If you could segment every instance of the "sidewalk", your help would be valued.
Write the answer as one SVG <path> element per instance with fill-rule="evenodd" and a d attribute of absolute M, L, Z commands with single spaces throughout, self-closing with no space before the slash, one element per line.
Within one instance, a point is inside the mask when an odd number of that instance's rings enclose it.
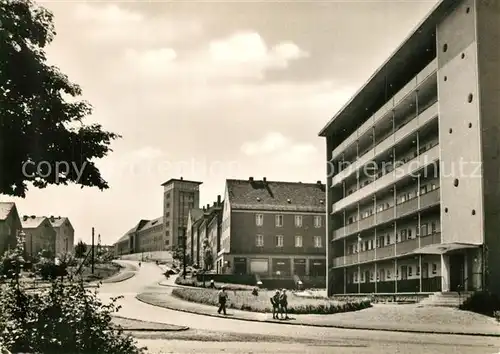
<path fill-rule="evenodd" d="M 232 309 L 228 309 L 228 314 L 231 319 L 237 319 L 247 321 L 265 322 L 318 327 L 331 327 L 349 329 L 371 330 L 422 333 L 446 334 L 488 336 L 500 336 L 500 326 L 494 319 L 473 313 L 450 308 L 434 307 L 420 307 L 414 304 L 409 305 L 375 304 L 374 307 L 360 311 L 327 315 L 291 315 L 291 320 L 285 321 L 272 319 L 272 313 L 257 313 Z M 137 295 L 137 299 L 148 304 L 178 311 L 218 317 L 224 317 L 217 314 L 217 307 L 185 301 L 171 296 L 172 287 L 164 286 L 174 282 L 174 279 L 161 282 L 163 286 L 157 286 L 158 290 L 145 292 Z"/>

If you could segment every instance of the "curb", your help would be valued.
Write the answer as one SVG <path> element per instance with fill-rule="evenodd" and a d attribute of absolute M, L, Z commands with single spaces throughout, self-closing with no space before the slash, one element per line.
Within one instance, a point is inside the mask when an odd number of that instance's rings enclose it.
<path fill-rule="evenodd" d="M 186 331 L 190 329 L 189 327 L 184 326 L 170 325 L 177 328 L 166 329 L 154 328 L 147 328 L 141 327 L 133 328 L 127 328 L 121 327 L 123 331 L 132 332 L 179 332 Z M 131 318 L 119 316 L 112 316 L 112 318 L 117 318 L 121 319 L 134 321 L 139 322 L 147 322 Z M 151 323 L 160 324 L 165 325 L 169 325 L 155 322 L 148 322 Z M 118 329 L 120 326 L 117 326 Z"/>
<path fill-rule="evenodd" d="M 496 334 L 492 333 L 470 333 L 447 331 L 431 331 L 412 329 L 401 329 L 379 328 L 351 325 L 332 325 L 322 324 L 302 323 L 286 322 L 286 323 L 269 320 L 259 320 L 232 316 L 227 319 L 251 322 L 265 323 L 312 327 L 321 328 L 333 328 L 351 330 L 379 331 L 384 332 L 408 333 L 423 334 L 446 335 L 465 336 L 488 337 L 500 337 L 500 333 Z M 176 308 L 169 306 L 161 306 L 155 305 L 138 298 L 139 293 L 135 298 L 141 302 L 153 306 L 164 308 L 175 311 L 211 317 L 224 318 L 224 316 L 220 315 L 203 313 L 190 310 Z"/>
<path fill-rule="evenodd" d="M 105 284 L 119 283 L 130 279 L 134 277 L 136 274 L 136 272 L 130 271 L 132 273 L 128 274 L 131 275 L 126 277 L 125 278 L 113 281 L 114 280 L 109 281 L 109 278 L 104 280 L 100 281 L 100 283 Z M 114 275 L 117 276 L 119 275 Z"/>

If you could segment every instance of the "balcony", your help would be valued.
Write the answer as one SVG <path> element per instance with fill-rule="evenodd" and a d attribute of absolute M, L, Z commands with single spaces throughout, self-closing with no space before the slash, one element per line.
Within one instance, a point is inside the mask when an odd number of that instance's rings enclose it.
<path fill-rule="evenodd" d="M 428 108 L 415 118 L 410 121 L 374 147 L 361 156 L 355 161 L 344 169 L 343 171 L 332 177 L 332 182 L 331 186 L 334 187 L 368 163 L 373 160 L 379 155 L 385 152 L 419 129 L 427 124 L 427 123 L 438 116 L 438 103 L 435 103 Z"/>
<path fill-rule="evenodd" d="M 391 208 L 378 212 L 371 216 L 333 231 L 333 236 L 332 240 L 337 240 L 350 235 L 354 233 L 369 229 L 378 225 L 386 223 L 404 216 L 411 215 L 421 210 L 440 204 L 440 188 L 436 189 L 421 195 Z"/>
<path fill-rule="evenodd" d="M 367 262 L 375 260 L 375 250 L 367 250 L 369 251 L 360 252 L 359 255 L 359 261 L 362 262 Z"/>
<path fill-rule="evenodd" d="M 422 247 L 434 244 L 440 244 L 441 242 L 441 233 L 439 232 L 429 235 L 423 236 L 420 237 L 420 247 Z"/>
<path fill-rule="evenodd" d="M 398 256 L 406 254 L 411 252 L 419 247 L 419 239 L 417 238 L 412 238 L 414 239 L 409 239 L 405 241 L 396 244 L 396 255 Z"/>
<path fill-rule="evenodd" d="M 336 158 L 351 145 L 355 143 L 358 138 L 368 132 L 377 123 L 390 114 L 392 109 L 396 106 L 406 97 L 418 88 L 422 82 L 431 75 L 435 73 L 437 69 L 437 60 L 435 59 L 414 78 L 409 82 L 392 98 L 373 115 L 359 128 L 338 146 L 332 151 L 332 159 Z"/>
<path fill-rule="evenodd" d="M 393 243 L 392 245 L 388 245 L 377 249 L 377 259 L 383 259 L 393 257 L 395 254 L 395 246 Z"/>
<path fill-rule="evenodd" d="M 391 172 L 382 176 L 373 182 L 369 184 L 369 188 L 361 188 L 344 198 L 340 200 L 332 205 L 332 214 L 336 213 L 354 204 L 359 201 L 364 199 L 377 192 L 388 188 L 395 183 L 408 175 L 413 174 L 417 171 L 439 160 L 440 151 L 439 150 L 439 145 L 435 145 L 435 146 L 426 151 L 422 154 L 408 161 L 403 165 Z"/>

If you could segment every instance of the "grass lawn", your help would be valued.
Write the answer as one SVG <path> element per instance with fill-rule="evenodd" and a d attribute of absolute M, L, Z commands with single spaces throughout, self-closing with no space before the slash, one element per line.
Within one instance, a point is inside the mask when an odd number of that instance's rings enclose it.
<path fill-rule="evenodd" d="M 95 264 L 94 269 L 94 275 L 92 272 L 91 266 L 83 266 L 80 272 L 81 276 L 83 277 L 84 281 L 91 281 L 105 279 L 110 277 L 116 274 L 120 271 L 121 267 L 117 264 L 113 263 L 104 263 L 102 264 Z"/>
<path fill-rule="evenodd" d="M 288 312 L 291 314 L 329 314 L 361 310 L 372 306 L 369 300 L 361 300 L 353 302 L 342 302 L 326 299 L 318 299 L 295 296 L 292 292 L 288 292 Z M 272 312 L 272 308 L 270 300 L 271 296 L 275 293 L 274 291 L 260 290 L 257 296 L 253 295 L 250 291 L 236 291 L 228 290 L 228 307 L 241 310 L 254 312 L 267 313 Z M 172 290 L 172 295 L 184 300 L 209 305 L 218 306 L 218 289 L 214 289 L 202 288 L 198 289 L 188 288 L 177 288 Z"/>

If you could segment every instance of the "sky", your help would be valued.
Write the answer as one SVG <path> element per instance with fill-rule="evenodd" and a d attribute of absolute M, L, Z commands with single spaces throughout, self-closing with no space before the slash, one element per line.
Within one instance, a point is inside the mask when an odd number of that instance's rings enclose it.
<path fill-rule="evenodd" d="M 68 216 L 75 229 L 75 241 L 90 242 L 92 226 L 104 244 L 112 244 L 141 219 L 153 219 L 162 215 L 163 195 L 162 183 L 171 178 L 193 179 L 204 182 L 200 188 L 201 205 L 212 204 L 220 193 L 223 197 L 225 178 L 258 179 L 311 182 L 325 181 L 325 141 L 317 134 L 327 122 L 366 81 L 432 8 L 437 1 L 375 1 L 193 1 L 137 1 L 117 2 L 41 1 L 37 2 L 54 13 L 57 36 L 47 50 L 48 62 L 57 66 L 83 89 L 83 98 L 93 104 L 94 112 L 86 121 L 101 123 L 105 129 L 121 134 L 123 138 L 113 143 L 111 154 L 97 163 L 111 188 L 104 191 L 76 186 L 54 186 L 44 189 L 30 188 L 25 199 L 1 197 L 1 201 L 16 201 L 20 215 Z"/>

